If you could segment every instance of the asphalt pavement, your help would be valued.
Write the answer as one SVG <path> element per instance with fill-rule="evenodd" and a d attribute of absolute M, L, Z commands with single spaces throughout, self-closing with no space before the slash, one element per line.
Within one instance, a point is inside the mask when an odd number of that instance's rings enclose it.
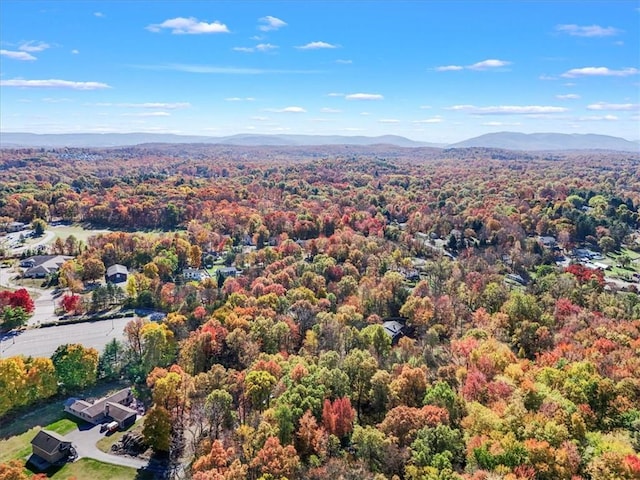
<path fill-rule="evenodd" d="M 0 359 L 21 354 L 26 356 L 43 357 L 50 357 L 59 345 L 70 343 L 80 343 L 86 347 L 92 347 L 102 352 L 106 344 L 115 338 L 121 342 L 124 338 L 124 327 L 132 318 L 119 318 L 119 319 L 95 321 L 91 322 L 30 329 L 17 332 L 11 332 L 0 337 Z"/>

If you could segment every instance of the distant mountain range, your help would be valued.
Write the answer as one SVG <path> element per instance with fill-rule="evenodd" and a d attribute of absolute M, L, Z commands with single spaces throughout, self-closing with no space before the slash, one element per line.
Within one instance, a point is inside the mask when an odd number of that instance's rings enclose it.
<path fill-rule="evenodd" d="M 640 143 L 632 142 L 622 138 L 604 135 L 590 134 L 574 134 L 540 133 L 527 134 L 514 132 L 499 132 L 486 134 L 447 146 L 447 148 L 459 148 L 478 147 L 528 151 L 578 150 L 606 150 L 640 152 Z"/>
<path fill-rule="evenodd" d="M 367 146 L 381 144 L 388 144 L 407 148 L 422 147 L 442 147 L 446 145 L 414 141 L 401 136 L 389 135 L 373 137 L 359 136 L 317 135 L 274 135 L 242 134 L 220 137 L 146 133 L 64 134 L 7 133 L 0 133 L 0 147 L 4 148 L 27 147 L 114 147 L 129 146 L 152 143 L 191 144 L 195 143 L 232 145 L 241 146 L 300 146 L 323 145 L 356 145 Z"/>
<path fill-rule="evenodd" d="M 247 146 L 307 146 L 348 145 L 369 146 L 382 144 L 408 148 L 426 147 L 445 148 L 463 148 L 478 147 L 528 151 L 579 150 L 604 150 L 640 152 L 640 143 L 606 135 L 542 133 L 526 134 L 514 132 L 491 133 L 449 145 L 414 141 L 401 136 L 389 135 L 375 137 L 326 135 L 269 135 L 243 134 L 221 137 L 144 133 L 114 133 L 98 134 L 94 133 L 76 134 L 40 134 L 12 132 L 0 132 L 0 148 L 49 147 L 119 147 L 153 143 L 186 144 L 209 144 Z"/>

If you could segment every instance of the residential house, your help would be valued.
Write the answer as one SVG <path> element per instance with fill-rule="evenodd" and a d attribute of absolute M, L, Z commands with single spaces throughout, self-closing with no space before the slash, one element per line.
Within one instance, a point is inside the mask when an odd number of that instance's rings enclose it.
<path fill-rule="evenodd" d="M 537 239 L 538 241 L 542 246 L 546 248 L 553 249 L 557 246 L 557 241 L 555 237 L 551 236 L 539 236 Z"/>
<path fill-rule="evenodd" d="M 105 277 L 107 282 L 116 284 L 126 282 L 128 277 L 128 270 L 126 266 L 118 264 L 114 264 L 107 268 Z"/>
<path fill-rule="evenodd" d="M 237 277 L 241 272 L 235 267 L 223 267 L 218 270 L 218 271 L 224 278 L 231 277 Z"/>
<path fill-rule="evenodd" d="M 15 222 L 10 222 L 5 226 L 6 232 L 11 233 L 19 232 L 27 229 L 27 225 L 26 223 L 14 221 Z"/>
<path fill-rule="evenodd" d="M 24 268 L 23 277 L 26 278 L 45 278 L 49 275 L 58 271 L 65 262 L 73 258 L 72 256 L 56 255 L 37 255 L 21 261 L 20 266 Z"/>
<path fill-rule="evenodd" d="M 392 345 L 395 345 L 402 337 L 406 335 L 406 327 L 404 323 L 404 319 L 388 319 L 383 322 L 383 327 L 386 333 L 390 336 L 392 341 Z"/>
<path fill-rule="evenodd" d="M 133 395 L 130 388 L 125 388 L 107 397 L 91 402 L 84 400 L 73 398 L 68 399 L 64 407 L 64 411 L 78 418 L 95 425 L 110 420 L 117 421 L 121 429 L 125 429 L 134 423 L 136 418 L 137 411 L 129 407 L 133 401 Z"/>
<path fill-rule="evenodd" d="M 183 270 L 182 276 L 186 280 L 190 280 L 201 281 L 208 277 L 208 274 L 202 269 L 187 268 Z"/>
<path fill-rule="evenodd" d="M 40 467 L 42 465 L 46 468 L 52 464 L 65 460 L 70 456 L 72 448 L 72 444 L 63 437 L 54 432 L 41 429 L 31 441 L 33 455 L 38 458 L 30 458 L 30 462 L 35 464 Z M 44 460 L 44 464 L 39 460 Z"/>

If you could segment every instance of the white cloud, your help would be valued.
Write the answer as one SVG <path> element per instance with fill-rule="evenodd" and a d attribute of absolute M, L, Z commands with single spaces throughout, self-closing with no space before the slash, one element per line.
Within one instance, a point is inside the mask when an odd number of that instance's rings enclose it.
<path fill-rule="evenodd" d="M 549 106 L 510 106 L 512 105 L 497 106 L 479 107 L 472 105 L 454 105 L 456 106 L 447 107 L 446 110 L 459 111 L 464 111 L 472 114 L 481 115 L 530 115 L 545 114 L 562 113 L 568 111 L 568 109 L 563 107 Z"/>
<path fill-rule="evenodd" d="M 258 27 L 261 31 L 272 31 L 277 30 L 287 25 L 287 23 L 280 19 L 272 16 L 266 16 L 259 19 L 259 23 L 263 24 Z"/>
<path fill-rule="evenodd" d="M 158 64 L 154 65 L 131 65 L 132 67 L 145 70 L 166 71 L 176 71 L 189 73 L 204 74 L 243 75 L 283 74 L 313 74 L 322 72 L 315 70 L 300 70 L 270 69 L 246 67 L 222 66 L 195 64 Z"/>
<path fill-rule="evenodd" d="M 398 119 L 386 119 L 382 118 L 384 119 L 378 119 L 379 124 L 380 123 L 387 124 L 396 124 L 400 123 L 400 120 Z"/>
<path fill-rule="evenodd" d="M 576 94 L 559 94 L 561 95 L 556 95 L 556 98 L 562 100 L 580 99 L 580 95 Z"/>
<path fill-rule="evenodd" d="M 104 13 L 100 12 L 94 12 L 94 16 L 99 17 L 97 18 L 101 18 L 105 16 Z"/>
<path fill-rule="evenodd" d="M 435 68 L 435 71 L 441 72 L 454 71 L 460 71 L 465 69 L 470 70 L 474 70 L 479 71 L 492 69 L 499 68 L 511 65 L 511 62 L 502 60 L 494 59 L 488 59 L 467 66 L 455 65 L 451 65 L 439 66 Z"/>
<path fill-rule="evenodd" d="M 488 59 L 471 65 L 466 68 L 473 70 L 485 70 L 493 68 L 498 68 L 510 65 L 512 62 L 495 59 Z"/>
<path fill-rule="evenodd" d="M 130 113 L 122 114 L 122 116 L 133 117 L 166 117 L 170 116 L 170 113 L 162 111 L 157 111 L 155 112 L 148 112 L 134 113 Z"/>
<path fill-rule="evenodd" d="M 252 115 L 251 120 L 260 121 L 269 121 L 270 119 L 269 117 L 259 116 L 253 116 Z"/>
<path fill-rule="evenodd" d="M 557 77 L 551 75 L 543 74 L 538 77 L 539 79 L 544 81 L 557 80 Z"/>
<path fill-rule="evenodd" d="M 159 32 L 163 29 L 170 29 L 172 34 L 201 34 L 224 33 L 229 33 L 229 30 L 227 26 L 218 21 L 215 21 L 211 23 L 200 21 L 193 17 L 186 18 L 182 17 L 177 17 L 172 19 L 168 19 L 159 24 L 152 24 L 146 27 L 149 31 L 156 33 Z"/>
<path fill-rule="evenodd" d="M 263 52 L 265 52 L 279 48 L 278 46 L 267 43 L 265 44 L 260 44 L 256 45 L 255 49 L 258 51 Z"/>
<path fill-rule="evenodd" d="M 232 102 L 251 101 L 255 101 L 255 98 L 253 97 L 229 97 L 224 99 L 226 100 L 224 101 Z"/>
<path fill-rule="evenodd" d="M 24 51 L 12 51 L 1 49 L 0 51 L 0 55 L 11 59 L 23 61 L 33 61 L 37 59 L 37 58 L 30 54 Z"/>
<path fill-rule="evenodd" d="M 106 89 L 111 88 L 108 84 L 100 82 L 81 82 L 56 79 L 36 80 L 12 79 L 14 80 L 0 80 L 0 86 L 9 87 L 34 88 L 62 88 L 78 90 L 89 90 Z"/>
<path fill-rule="evenodd" d="M 72 52 L 71 53 L 75 55 L 76 55 L 80 53 L 78 49 L 74 49 L 70 51 Z"/>
<path fill-rule="evenodd" d="M 556 25 L 556 31 L 568 34 L 572 36 L 587 37 L 601 37 L 614 36 L 622 32 L 614 27 L 604 27 L 597 25 L 585 26 L 581 26 L 573 24 Z"/>
<path fill-rule="evenodd" d="M 428 119 L 417 120 L 413 121 L 413 123 L 418 124 L 431 124 L 442 123 L 444 120 L 439 116 L 434 116 L 436 117 L 426 118 Z"/>
<path fill-rule="evenodd" d="M 40 52 L 50 48 L 50 45 L 44 42 L 28 41 L 30 42 L 26 42 L 19 46 L 19 50 L 26 52 Z"/>
<path fill-rule="evenodd" d="M 267 109 L 266 111 L 277 113 L 306 113 L 306 111 L 304 108 L 297 106 L 291 106 L 280 109 Z"/>
<path fill-rule="evenodd" d="M 296 48 L 302 50 L 325 49 L 333 49 L 337 48 L 337 45 L 332 44 L 322 41 L 314 41 L 301 46 L 297 46 Z"/>
<path fill-rule="evenodd" d="M 62 103 L 71 102 L 72 100 L 68 98 L 54 98 L 48 97 L 41 100 L 45 103 L 55 104 L 60 103 Z"/>
<path fill-rule="evenodd" d="M 570 78 L 590 76 L 607 76 L 622 77 L 639 74 L 640 72 L 637 68 L 629 67 L 618 70 L 610 69 L 606 67 L 585 67 L 581 68 L 577 68 L 569 70 L 561 75 L 563 78 Z"/>
<path fill-rule="evenodd" d="M 345 95 L 345 99 L 350 100 L 381 100 L 384 98 L 383 95 L 379 94 L 363 93 L 357 93 L 353 94 Z"/>
<path fill-rule="evenodd" d="M 278 46 L 267 43 L 265 44 L 259 44 L 254 47 L 234 47 L 233 50 L 235 51 L 247 53 L 252 53 L 256 51 L 261 52 L 267 52 L 279 48 Z"/>
<path fill-rule="evenodd" d="M 346 95 L 342 93 L 331 92 L 333 93 L 328 93 L 327 96 L 332 97 L 343 97 Z"/>
<path fill-rule="evenodd" d="M 433 108 L 429 105 L 422 105 L 418 108 L 423 109 L 430 109 Z"/>
<path fill-rule="evenodd" d="M 330 108 L 326 107 L 321 109 L 320 111 L 323 113 L 340 113 L 343 111 L 339 109 Z"/>
<path fill-rule="evenodd" d="M 363 111 L 365 112 L 361 112 L 360 115 L 363 116 L 368 116 L 372 114 L 369 112 Z"/>
<path fill-rule="evenodd" d="M 349 65 L 347 64 L 351 64 L 354 62 L 351 60 L 343 59 L 340 59 L 336 60 L 336 63 L 340 64 Z"/>
<path fill-rule="evenodd" d="M 627 103 L 625 104 L 615 104 L 603 102 L 596 102 L 598 103 L 588 105 L 587 108 L 589 110 L 596 110 L 600 111 L 604 110 L 621 111 L 635 111 L 640 110 L 640 104 Z"/>
<path fill-rule="evenodd" d="M 613 115 L 605 115 L 603 116 L 590 116 L 580 117 L 576 120 L 581 121 L 615 121 L 619 118 Z"/>
<path fill-rule="evenodd" d="M 446 66 L 442 66 L 436 67 L 436 71 L 442 72 L 447 71 L 457 71 L 462 70 L 465 68 L 463 66 L 455 65 L 448 65 Z"/>
<path fill-rule="evenodd" d="M 494 127 L 503 126 L 520 126 L 521 124 L 520 122 L 508 123 L 495 121 L 492 121 L 488 122 L 482 123 L 483 126 L 490 126 Z"/>
<path fill-rule="evenodd" d="M 146 102 L 142 103 L 98 103 L 94 106 L 105 107 L 111 107 L 134 108 L 159 109 L 170 109 L 168 110 L 187 108 L 191 107 L 191 104 L 187 102 Z"/>

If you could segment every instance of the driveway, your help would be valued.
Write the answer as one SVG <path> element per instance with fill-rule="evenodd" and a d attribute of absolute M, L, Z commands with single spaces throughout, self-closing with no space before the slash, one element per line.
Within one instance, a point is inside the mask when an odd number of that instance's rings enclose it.
<path fill-rule="evenodd" d="M 132 457 L 108 454 L 103 452 L 97 448 L 96 443 L 106 435 L 100 432 L 100 425 L 97 425 L 85 430 L 76 429 L 64 436 L 67 440 L 71 441 L 78 454 L 78 459 L 83 457 L 90 458 L 106 463 L 139 469 L 143 469 L 147 467 L 148 461 Z"/>

